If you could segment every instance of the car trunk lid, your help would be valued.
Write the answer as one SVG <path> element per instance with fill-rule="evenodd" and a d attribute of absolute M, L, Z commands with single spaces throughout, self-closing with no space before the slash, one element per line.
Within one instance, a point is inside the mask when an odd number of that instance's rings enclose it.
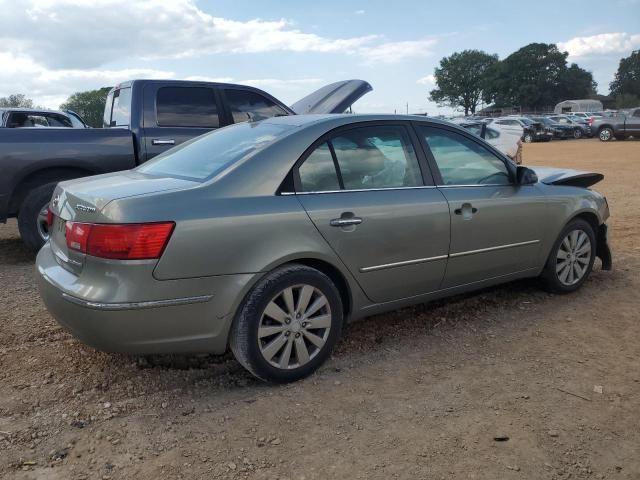
<path fill-rule="evenodd" d="M 354 79 L 336 82 L 322 87 L 294 103 L 291 107 L 296 114 L 338 114 L 343 113 L 365 94 L 373 90 L 372 86 L 367 81 Z"/>
<path fill-rule="evenodd" d="M 198 186 L 198 182 L 172 177 L 160 177 L 143 174 L 133 171 L 126 171 L 62 182 L 55 189 L 50 206 L 53 216 L 53 223 L 50 227 L 51 241 L 51 247 L 60 265 L 74 273 L 79 273 L 83 268 L 86 255 L 67 246 L 67 226 L 68 222 L 81 223 L 113 223 L 118 220 L 106 218 L 101 212 L 111 202 L 118 199 Z"/>

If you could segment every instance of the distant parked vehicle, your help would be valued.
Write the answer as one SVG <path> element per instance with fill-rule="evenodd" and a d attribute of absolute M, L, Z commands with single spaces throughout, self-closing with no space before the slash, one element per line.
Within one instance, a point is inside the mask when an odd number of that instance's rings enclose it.
<path fill-rule="evenodd" d="M 557 139 L 561 139 L 565 140 L 570 138 L 574 138 L 575 132 L 574 127 L 568 125 L 564 125 L 556 122 L 550 119 L 550 117 L 530 117 L 535 121 L 542 123 L 545 127 L 553 133 L 553 137 Z"/>
<path fill-rule="evenodd" d="M 553 134 L 550 130 L 546 129 L 541 122 L 535 122 L 526 117 L 511 116 L 507 117 L 500 117 L 489 119 L 489 125 L 497 125 L 503 127 L 519 128 L 522 132 L 522 138 L 525 143 L 544 141 L 549 141 L 553 138 Z"/>
<path fill-rule="evenodd" d="M 64 128 L 89 128 L 82 118 L 77 114 L 70 110 L 59 111 L 55 110 L 38 109 L 11 107 L 0 108 L 0 127 L 13 128 L 45 128 L 49 127 Z"/>
<path fill-rule="evenodd" d="M 556 123 L 561 125 L 565 125 L 573 128 L 573 138 L 578 139 L 587 136 L 591 137 L 591 129 L 586 121 L 579 121 L 576 116 L 575 119 L 573 119 L 566 115 L 553 115 L 551 116 L 547 116 L 547 118 Z"/>
<path fill-rule="evenodd" d="M 601 141 L 606 142 L 614 138 L 619 140 L 623 140 L 629 137 L 640 137 L 640 108 L 635 108 L 623 112 L 619 112 L 615 117 L 603 117 L 593 121 L 591 125 L 591 129 L 594 135 L 598 135 L 598 137 Z"/>
<path fill-rule="evenodd" d="M 518 165 L 522 163 L 522 144 L 521 135 L 512 129 L 501 129 L 500 125 L 487 126 L 485 122 L 479 121 L 462 121 L 460 122 L 453 122 L 459 125 L 475 134 L 509 157 L 513 161 Z"/>
<path fill-rule="evenodd" d="M 134 80 L 119 84 L 108 93 L 104 113 L 104 128 L 82 130 L 54 128 L 1 128 L 0 134 L 0 223 L 4 223 L 8 217 L 17 217 L 21 238 L 35 252 L 48 240 L 47 208 L 56 184 L 60 181 L 133 168 L 177 145 L 217 128 L 236 123 L 304 113 L 343 113 L 361 96 L 372 90 L 371 84 L 361 80 L 349 80 L 326 85 L 289 107 L 263 91 L 249 86 L 205 82 L 170 80 Z M 58 112 L 48 112 L 49 118 L 65 119 Z M 15 127 L 34 127 L 29 120 L 29 125 L 8 125 Z"/>

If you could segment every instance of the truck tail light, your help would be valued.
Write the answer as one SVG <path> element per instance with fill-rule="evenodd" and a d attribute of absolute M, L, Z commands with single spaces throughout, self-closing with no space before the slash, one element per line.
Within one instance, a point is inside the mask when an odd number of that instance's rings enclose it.
<path fill-rule="evenodd" d="M 170 238 L 175 226 L 174 222 L 134 224 L 95 224 L 71 222 L 66 222 L 66 243 L 68 248 L 93 256 L 103 258 L 125 260 L 155 259 L 160 258 Z"/>

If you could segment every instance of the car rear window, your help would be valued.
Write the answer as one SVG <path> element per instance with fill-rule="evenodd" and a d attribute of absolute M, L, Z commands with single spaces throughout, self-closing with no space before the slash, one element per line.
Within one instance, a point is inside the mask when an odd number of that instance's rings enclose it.
<path fill-rule="evenodd" d="M 266 147 L 295 127 L 288 125 L 279 125 L 262 122 L 247 122 L 223 128 L 195 138 L 156 157 L 138 168 L 138 171 L 149 174 L 182 177 L 201 181 L 210 178 L 227 166 Z"/>

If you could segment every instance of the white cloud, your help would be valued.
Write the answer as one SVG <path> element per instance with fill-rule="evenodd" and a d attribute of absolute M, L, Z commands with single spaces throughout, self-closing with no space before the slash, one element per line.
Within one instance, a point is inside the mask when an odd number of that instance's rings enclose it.
<path fill-rule="evenodd" d="M 617 32 L 615 33 L 606 33 L 589 36 L 578 37 L 572 38 L 565 42 L 558 42 L 558 48 L 569 53 L 570 57 L 582 57 L 613 54 L 625 53 L 640 47 L 640 34 L 630 34 L 623 32 Z"/>
<path fill-rule="evenodd" d="M 353 12 L 357 15 L 363 15 L 365 14 L 365 10 L 364 9 L 360 9 Z"/>
<path fill-rule="evenodd" d="M 428 56 L 432 54 L 432 49 L 438 41 L 435 39 L 421 39 L 423 40 L 393 42 L 383 43 L 379 45 L 370 47 L 363 47 L 359 49 L 359 53 L 365 57 L 365 63 L 370 65 L 398 63 L 407 59 L 411 58 Z"/>
<path fill-rule="evenodd" d="M 416 80 L 416 84 L 431 87 L 435 86 L 436 82 L 435 79 L 435 75 L 431 74 L 424 77 L 422 77 Z"/>

